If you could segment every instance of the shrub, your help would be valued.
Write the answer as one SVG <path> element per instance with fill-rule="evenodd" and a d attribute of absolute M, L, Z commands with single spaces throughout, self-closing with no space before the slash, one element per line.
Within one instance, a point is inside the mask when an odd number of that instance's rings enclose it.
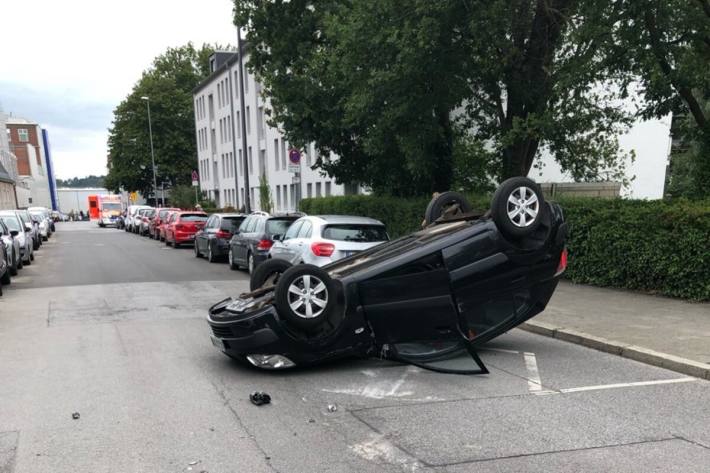
<path fill-rule="evenodd" d="M 570 236 L 568 240 L 569 264 L 565 277 L 575 282 L 637 290 L 693 300 L 710 300 L 710 201 L 653 201 L 618 199 L 607 200 L 588 198 L 560 200 L 570 228 Z M 384 222 L 391 237 L 397 237 L 416 230 L 420 227 L 429 198 L 399 198 L 383 196 L 346 196 L 304 199 L 300 206 L 307 214 L 343 214 L 369 216 Z M 486 196 L 468 196 L 474 208 L 483 209 L 488 207 L 490 198 Z"/>

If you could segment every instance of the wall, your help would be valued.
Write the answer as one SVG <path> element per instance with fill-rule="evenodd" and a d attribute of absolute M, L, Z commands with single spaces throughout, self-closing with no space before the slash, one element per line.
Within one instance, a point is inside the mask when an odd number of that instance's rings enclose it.
<path fill-rule="evenodd" d="M 12 184 L 5 182 L 0 182 L 0 210 L 12 209 L 16 208 L 15 197 L 15 192 L 14 187 Z"/>
<path fill-rule="evenodd" d="M 103 188 L 58 188 L 57 190 L 59 205 L 59 210 L 64 213 L 68 213 L 72 211 L 77 212 L 82 211 L 86 213 L 89 209 L 88 202 L 88 196 L 92 195 L 107 194 L 111 193 L 107 189 Z"/>

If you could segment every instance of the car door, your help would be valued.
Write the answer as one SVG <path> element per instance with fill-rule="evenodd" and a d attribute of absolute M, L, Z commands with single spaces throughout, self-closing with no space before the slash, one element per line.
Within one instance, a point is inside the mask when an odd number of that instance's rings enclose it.
<path fill-rule="evenodd" d="M 210 229 L 214 227 L 216 218 L 217 219 L 219 218 L 215 215 L 211 215 L 208 219 L 204 227 L 197 232 L 195 236 L 195 244 L 198 245 L 198 249 L 202 252 L 206 252 L 208 248 L 209 244 L 209 235 Z"/>
<path fill-rule="evenodd" d="M 256 216 L 254 215 L 249 215 L 242 223 L 239 228 L 238 236 L 234 239 L 234 248 L 233 246 L 234 257 L 237 263 L 246 265 L 248 239 L 250 230 L 254 228 Z"/>
<path fill-rule="evenodd" d="M 309 220 L 304 220 L 302 225 L 299 230 L 297 235 L 291 245 L 294 256 L 293 263 L 300 262 L 308 262 L 310 254 L 306 254 L 311 252 L 310 245 L 310 240 L 313 228 L 313 223 Z"/>
<path fill-rule="evenodd" d="M 299 219 L 292 225 L 289 228 L 283 237 L 281 241 L 275 241 L 270 251 L 271 256 L 275 258 L 284 259 L 292 263 L 297 255 L 295 251 L 296 246 L 295 246 L 294 242 L 305 220 L 303 219 Z"/>

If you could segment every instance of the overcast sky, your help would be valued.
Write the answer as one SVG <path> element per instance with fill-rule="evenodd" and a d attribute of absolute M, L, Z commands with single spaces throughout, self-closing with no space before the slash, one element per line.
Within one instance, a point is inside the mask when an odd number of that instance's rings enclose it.
<path fill-rule="evenodd" d="M 232 22 L 232 0 L 132 0 L 110 1 L 88 0 L 24 0 L 14 2 L 2 1 L 0 25 L 4 42 L 0 62 L 0 105 L 7 113 L 39 122 L 49 132 L 50 144 L 57 178 L 65 178 L 106 173 L 107 139 L 113 109 L 128 94 L 143 70 L 149 66 L 153 58 L 169 47 L 182 45 L 191 40 L 197 47 L 204 43 L 236 44 L 236 34 Z"/>

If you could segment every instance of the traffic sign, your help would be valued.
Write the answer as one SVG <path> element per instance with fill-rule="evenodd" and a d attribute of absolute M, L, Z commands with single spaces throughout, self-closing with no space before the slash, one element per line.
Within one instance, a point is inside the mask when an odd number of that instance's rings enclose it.
<path fill-rule="evenodd" d="M 289 156 L 288 171 L 296 173 L 300 171 L 301 154 L 299 150 L 295 148 L 291 148 L 289 151 Z"/>
<path fill-rule="evenodd" d="M 199 176 L 196 170 L 193 170 L 192 173 L 192 186 L 199 186 Z"/>

